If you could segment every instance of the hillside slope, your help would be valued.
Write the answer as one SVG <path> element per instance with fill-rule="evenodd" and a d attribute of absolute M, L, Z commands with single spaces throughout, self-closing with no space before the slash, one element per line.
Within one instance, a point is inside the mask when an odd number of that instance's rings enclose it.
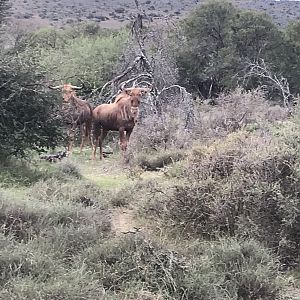
<path fill-rule="evenodd" d="M 112 28 L 119 27 L 130 20 L 132 16 L 136 11 L 135 0 L 67 0 L 63 1 L 55 0 L 51 1 L 47 0 L 11 0 L 11 21 L 14 23 L 28 24 L 36 26 L 47 26 L 45 25 L 59 26 L 85 20 L 90 20 L 100 22 L 103 26 Z M 300 17 L 300 1 L 254 0 L 233 0 L 232 2 L 243 8 L 252 9 L 267 12 L 279 24 L 285 26 L 290 20 L 298 20 Z M 141 6 L 149 16 L 155 19 L 160 19 L 169 16 L 177 18 L 187 13 L 197 5 L 206 2 L 205 0 L 144 0 L 139 2 Z"/>

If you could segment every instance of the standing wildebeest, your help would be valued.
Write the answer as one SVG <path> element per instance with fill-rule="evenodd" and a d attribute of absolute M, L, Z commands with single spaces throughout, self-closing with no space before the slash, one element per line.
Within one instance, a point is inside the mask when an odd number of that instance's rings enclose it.
<path fill-rule="evenodd" d="M 62 91 L 64 102 L 63 108 L 62 110 L 64 121 L 68 128 L 68 140 L 69 138 L 68 147 L 68 152 L 72 152 L 73 145 L 75 132 L 77 126 L 80 126 L 80 133 L 81 137 L 80 152 L 81 154 L 86 139 L 91 140 L 92 116 L 92 107 L 88 102 L 77 97 L 75 90 L 83 89 L 83 86 L 81 87 L 74 86 L 70 84 L 65 84 L 57 86 L 49 86 L 49 88 L 54 89 L 61 89 Z"/>
<path fill-rule="evenodd" d="M 113 103 L 107 104 L 102 104 L 96 107 L 93 111 L 93 120 L 94 126 L 93 128 L 95 141 L 93 146 L 94 148 L 92 158 L 96 160 L 96 153 L 97 145 L 99 145 L 100 151 L 100 159 L 104 158 L 103 157 L 102 144 L 104 139 L 109 131 L 119 131 L 120 148 L 123 153 L 126 151 L 130 136 L 137 120 L 141 98 L 145 94 L 151 90 L 144 88 L 127 88 L 118 95 Z"/>

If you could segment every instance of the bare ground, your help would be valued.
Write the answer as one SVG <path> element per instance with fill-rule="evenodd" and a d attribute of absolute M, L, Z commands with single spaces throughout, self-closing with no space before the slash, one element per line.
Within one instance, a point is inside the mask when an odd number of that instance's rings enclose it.
<path fill-rule="evenodd" d="M 60 26 L 88 20 L 98 22 L 104 27 L 113 28 L 122 27 L 131 20 L 137 11 L 134 0 L 66 0 L 62 1 L 56 0 L 10 0 L 11 4 L 10 19 L 12 23 L 21 26 L 39 27 L 42 26 Z M 300 1 L 291 1 L 283 0 L 279 1 L 269 0 L 233 0 L 231 1 L 239 7 L 261 11 L 271 15 L 276 22 L 281 25 L 285 25 L 292 20 L 300 20 Z M 152 20 L 169 17 L 177 19 L 189 12 L 196 6 L 206 2 L 205 0 L 139 0 L 140 6 Z"/>
<path fill-rule="evenodd" d="M 138 230 L 137 221 L 135 218 L 134 213 L 132 209 L 124 208 L 116 208 L 111 211 L 111 216 L 110 214 L 111 220 L 111 224 L 112 230 L 116 235 L 125 234 L 135 233 Z"/>

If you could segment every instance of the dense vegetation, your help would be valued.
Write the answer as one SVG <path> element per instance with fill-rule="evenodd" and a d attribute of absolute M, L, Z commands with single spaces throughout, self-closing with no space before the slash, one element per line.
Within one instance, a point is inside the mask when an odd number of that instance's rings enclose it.
<path fill-rule="evenodd" d="M 295 93 L 299 92 L 299 42 L 299 23 L 290 24 L 285 30 L 276 25 L 270 17 L 262 13 L 239 10 L 230 3 L 216 1 L 199 7 L 184 21 L 182 26 L 186 43 L 180 43 L 178 61 L 181 77 L 180 81 L 205 97 L 217 94 L 221 91 L 227 91 L 240 85 L 251 89 L 264 84 L 271 85 L 263 78 L 255 78 L 245 81 L 245 75 L 249 71 L 247 67 L 250 62 L 256 62 L 263 58 L 275 74 L 283 74 L 289 81 L 291 90 Z"/>
<path fill-rule="evenodd" d="M 39 69 L 37 65 L 29 61 L 25 61 L 18 56 L 6 55 L 0 58 L 1 64 L 0 68 L 1 76 L 0 83 L 1 87 L 0 96 L 0 117 L 1 121 L 0 126 L 0 137 L 1 141 L 0 150 L 0 157 L 21 156 L 26 155 L 26 150 L 41 150 L 47 148 L 54 148 L 62 140 L 61 121 L 58 112 L 58 102 L 56 97 L 46 90 L 42 84 L 45 74 Z M 35 69 L 35 73 L 31 72 Z"/>
<path fill-rule="evenodd" d="M 141 31 L 144 52 L 149 60 L 157 90 L 161 92 L 161 97 L 142 106 L 140 119 L 133 134 L 128 155 L 131 163 L 124 167 L 115 155 L 103 162 L 88 162 L 90 150 L 52 165 L 42 161 L 32 152 L 63 145 L 63 128 L 60 115 L 61 97 L 47 88 L 49 83 L 58 84 L 69 81 L 75 84 L 86 83 L 82 95 L 97 94 L 104 83 L 126 68 L 139 53 L 135 40 L 128 39 L 128 30 L 114 31 L 104 30 L 93 24 L 85 24 L 63 29 L 44 29 L 19 37 L 14 46 L 1 49 L 0 115 L 0 299 L 150 299 L 210 300 L 215 299 L 293 299 L 289 289 L 299 288 L 300 218 L 300 133 L 298 98 L 300 43 L 298 22 L 291 24 L 284 30 L 280 29 L 265 15 L 238 10 L 229 3 L 214 1 L 200 7 L 175 28 L 163 28 L 153 33 L 151 27 Z M 283 106 L 279 87 L 269 78 L 256 75 L 247 77 L 248 63 L 265 63 L 273 78 L 285 79 L 289 84 L 293 106 Z M 125 211 L 129 216 L 129 231 L 117 227 L 115 217 L 121 217 Z M 171 84 L 182 84 L 197 97 L 193 97 L 183 89 L 161 90 Z M 18 155 L 27 157 L 27 161 L 11 158 Z M 95 97 L 91 101 L 104 101 Z"/>
<path fill-rule="evenodd" d="M 90 92 L 93 89 L 101 86 L 109 80 L 110 80 L 116 70 L 116 63 L 124 48 L 129 35 L 126 30 L 114 31 L 100 29 L 99 25 L 89 24 L 84 24 L 64 30 L 52 29 L 41 29 L 31 34 L 26 35 L 18 42 L 17 49 L 21 49 L 25 57 L 33 59 L 48 72 L 49 80 L 60 83 L 60 81 L 71 81 L 78 84 L 80 79 L 85 82 Z"/>

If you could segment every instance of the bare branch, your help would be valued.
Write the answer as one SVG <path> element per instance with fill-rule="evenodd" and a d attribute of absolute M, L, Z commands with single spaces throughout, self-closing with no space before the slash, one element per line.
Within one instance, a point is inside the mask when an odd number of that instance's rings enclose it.
<path fill-rule="evenodd" d="M 121 85 L 120 80 L 127 76 L 130 73 L 137 67 L 138 63 L 142 61 L 144 58 L 142 55 L 141 56 L 137 56 L 129 67 L 125 69 L 122 73 L 118 75 L 111 80 L 107 82 L 104 86 L 95 89 L 87 96 L 90 97 L 91 97 L 100 90 L 101 90 L 99 95 L 101 99 L 102 96 L 103 98 L 104 93 L 107 88 L 111 89 L 110 90 L 108 93 L 108 94 L 107 98 L 111 98 L 117 91 L 119 86 Z M 142 74 L 139 76 L 147 76 L 143 74 Z M 148 75 L 151 76 L 151 74 Z"/>
<path fill-rule="evenodd" d="M 281 93 L 283 104 L 286 108 L 290 108 L 291 104 L 291 102 L 294 98 L 294 97 L 291 93 L 289 88 L 289 84 L 286 78 L 281 75 L 279 76 L 271 71 L 269 67 L 268 67 L 263 59 L 261 59 L 261 60 L 255 63 L 248 63 L 247 67 L 248 71 L 246 71 L 244 78 L 257 77 L 265 79 L 269 82 L 270 85 Z"/>
<path fill-rule="evenodd" d="M 165 87 L 160 91 L 157 93 L 157 98 L 161 96 L 162 94 L 163 93 L 169 90 L 174 88 L 178 88 L 182 94 L 186 94 L 191 96 L 191 94 L 187 92 L 187 90 L 183 87 L 179 85 L 170 85 L 172 86 Z"/>

